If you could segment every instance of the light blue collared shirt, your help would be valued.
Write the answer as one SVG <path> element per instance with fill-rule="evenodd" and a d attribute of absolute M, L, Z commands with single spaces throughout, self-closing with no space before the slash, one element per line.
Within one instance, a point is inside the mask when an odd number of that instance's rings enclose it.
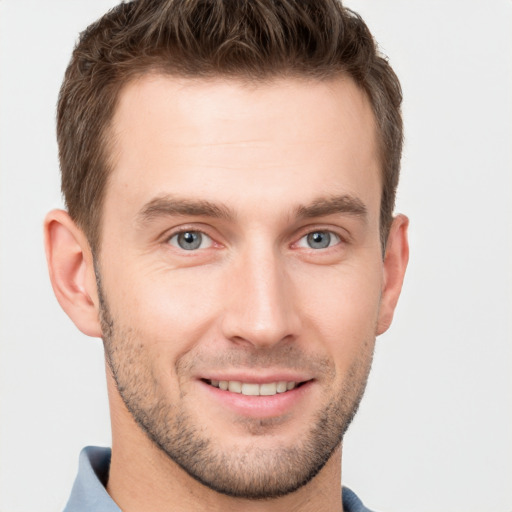
<path fill-rule="evenodd" d="M 121 510 L 110 497 L 105 488 L 108 478 L 111 455 L 110 448 L 88 446 L 82 450 L 79 460 L 79 470 L 72 489 L 70 497 L 63 512 L 121 512 Z M 344 512 L 370 512 L 350 489 L 344 487 L 342 495 Z"/>

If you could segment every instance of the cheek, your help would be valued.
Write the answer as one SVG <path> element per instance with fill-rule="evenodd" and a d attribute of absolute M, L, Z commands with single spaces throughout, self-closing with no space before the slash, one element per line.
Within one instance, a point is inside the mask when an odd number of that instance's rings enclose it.
<path fill-rule="evenodd" d="M 129 264 L 121 260 L 103 273 L 110 279 L 104 282 L 105 291 L 114 321 L 120 326 L 137 334 L 136 338 L 167 365 L 191 350 L 203 340 L 212 338 L 211 334 L 217 332 L 217 321 L 231 302 L 232 287 L 237 286 L 228 267 L 211 265 L 174 269 L 164 265 L 142 266 Z M 356 262 L 333 267 L 307 264 L 294 264 L 289 266 L 286 273 L 286 307 L 294 309 L 294 313 L 300 318 L 301 332 L 297 333 L 301 339 L 318 343 L 317 350 L 330 353 L 336 360 L 351 359 L 361 348 L 361 344 L 374 339 L 382 282 L 382 268 L 377 257 L 368 261 L 361 258 Z"/>
<path fill-rule="evenodd" d="M 220 276 L 215 270 L 197 269 L 171 269 L 167 268 L 146 269 L 134 268 L 124 271 L 118 269 L 110 274 L 111 278 L 107 296 L 114 319 L 125 327 L 132 328 L 144 344 L 159 351 L 160 355 L 171 352 L 174 354 L 188 351 L 204 333 L 215 319 L 219 302 L 217 290 Z M 131 276 L 128 280 L 125 275 Z"/>
<path fill-rule="evenodd" d="M 333 268 L 319 280 L 319 276 L 310 275 L 307 280 L 301 279 L 301 287 L 310 291 L 302 296 L 303 326 L 321 341 L 336 361 L 341 361 L 348 366 L 352 358 L 358 357 L 365 344 L 374 342 L 380 302 L 382 273 L 380 264 L 373 265 L 347 266 L 343 268 Z"/>

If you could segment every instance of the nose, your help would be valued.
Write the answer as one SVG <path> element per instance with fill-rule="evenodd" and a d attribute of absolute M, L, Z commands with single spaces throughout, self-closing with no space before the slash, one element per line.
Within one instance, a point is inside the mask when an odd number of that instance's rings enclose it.
<path fill-rule="evenodd" d="M 283 256 L 277 254 L 271 250 L 241 254 L 238 260 L 231 268 L 226 295 L 230 298 L 226 301 L 222 324 L 223 335 L 232 342 L 249 344 L 256 348 L 268 348 L 286 340 L 290 341 L 297 337 L 300 327 L 300 319 L 296 306 L 296 295 L 291 277 L 287 271 Z"/>

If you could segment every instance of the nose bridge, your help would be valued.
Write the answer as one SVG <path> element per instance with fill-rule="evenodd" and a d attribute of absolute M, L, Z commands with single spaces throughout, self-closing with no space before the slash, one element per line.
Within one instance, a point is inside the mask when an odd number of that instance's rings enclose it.
<path fill-rule="evenodd" d="M 239 255 L 234 277 L 229 292 L 231 299 L 225 315 L 224 332 L 229 339 L 244 340 L 255 346 L 269 346 L 296 335 L 298 326 L 298 317 L 294 307 L 292 284 L 286 271 L 284 259 L 270 244 L 266 245 L 255 243 L 248 247 L 246 251 Z"/>

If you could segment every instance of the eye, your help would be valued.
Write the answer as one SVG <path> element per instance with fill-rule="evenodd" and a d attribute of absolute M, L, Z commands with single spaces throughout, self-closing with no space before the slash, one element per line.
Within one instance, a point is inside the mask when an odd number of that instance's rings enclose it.
<path fill-rule="evenodd" d="M 341 238 L 336 234 L 332 232 L 328 231 L 315 231 L 310 233 L 309 233 L 301 238 L 298 243 L 298 247 L 303 247 L 313 249 L 325 249 L 332 246 L 336 245 L 341 242 Z"/>
<path fill-rule="evenodd" d="M 183 231 L 176 234 L 169 238 L 168 242 L 173 246 L 183 250 L 189 251 L 193 251 L 199 249 L 205 249 L 211 247 L 213 243 L 212 239 L 207 235 L 199 231 L 194 231 Z"/>

